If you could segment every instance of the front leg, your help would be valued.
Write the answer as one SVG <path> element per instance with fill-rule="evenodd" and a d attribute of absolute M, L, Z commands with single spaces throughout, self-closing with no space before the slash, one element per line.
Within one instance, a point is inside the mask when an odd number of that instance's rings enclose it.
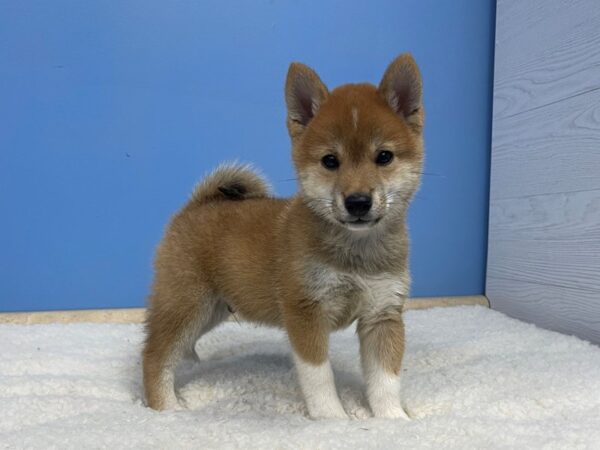
<path fill-rule="evenodd" d="M 294 361 L 301 389 L 311 418 L 339 418 L 347 419 L 348 417 L 342 406 L 336 391 L 333 372 L 328 356 L 329 329 L 317 305 L 310 303 L 302 308 L 298 305 L 287 310 L 284 319 L 286 328 L 292 348 Z"/>
<path fill-rule="evenodd" d="M 410 419 L 401 405 L 400 386 L 400 372 L 404 349 L 404 326 L 402 318 L 402 304 L 388 304 L 384 309 L 372 311 L 359 319 L 357 329 L 360 340 L 361 361 L 367 388 L 367 396 L 370 406 L 375 417 Z"/>

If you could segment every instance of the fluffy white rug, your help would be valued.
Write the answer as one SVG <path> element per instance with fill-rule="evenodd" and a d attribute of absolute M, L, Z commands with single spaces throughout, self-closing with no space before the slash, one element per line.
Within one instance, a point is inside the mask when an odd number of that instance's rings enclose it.
<path fill-rule="evenodd" d="M 600 446 L 600 349 L 581 340 L 542 330 L 481 307 L 459 307 L 406 312 L 408 346 L 404 366 L 403 397 L 412 422 L 369 418 L 359 371 L 357 340 L 352 329 L 333 335 L 331 356 L 343 404 L 354 419 L 347 421 L 311 421 L 306 415 L 282 332 L 229 322 L 201 339 L 197 346 L 200 362 L 187 361 L 183 366 L 177 384 L 189 410 L 157 413 L 142 406 L 140 352 L 143 331 L 139 325 L 89 324 L 20 326 L 0 325 L 0 448 L 307 448 L 591 448 Z"/>

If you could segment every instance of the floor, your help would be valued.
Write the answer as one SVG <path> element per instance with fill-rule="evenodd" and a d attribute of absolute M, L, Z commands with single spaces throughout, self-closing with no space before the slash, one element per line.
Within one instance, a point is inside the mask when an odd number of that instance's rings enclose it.
<path fill-rule="evenodd" d="M 26 325 L 0 324 L 0 448 L 100 448 L 462 448 L 593 448 L 600 440 L 600 348 L 579 339 L 536 328 L 478 305 L 406 311 L 407 349 L 403 373 L 403 399 L 412 418 L 410 422 L 371 418 L 365 403 L 357 356 L 357 340 L 352 329 L 333 336 L 331 355 L 342 401 L 352 421 L 314 421 L 307 418 L 287 350 L 287 343 L 281 331 L 228 322 L 198 342 L 197 351 L 200 361 L 186 361 L 176 383 L 189 409 L 173 412 L 158 413 L 144 407 L 141 398 L 139 351 L 143 334 L 140 324 L 58 324 Z"/>

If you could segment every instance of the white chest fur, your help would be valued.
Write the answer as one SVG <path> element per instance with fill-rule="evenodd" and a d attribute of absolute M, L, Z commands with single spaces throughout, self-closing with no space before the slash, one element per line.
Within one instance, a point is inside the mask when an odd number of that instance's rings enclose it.
<path fill-rule="evenodd" d="M 310 264 L 305 272 L 305 284 L 309 296 L 319 303 L 334 328 L 345 327 L 358 317 L 374 315 L 391 306 L 401 306 L 408 294 L 410 281 L 408 273 L 398 276 L 388 274 L 374 275 L 367 276 L 341 272 L 323 264 Z"/>

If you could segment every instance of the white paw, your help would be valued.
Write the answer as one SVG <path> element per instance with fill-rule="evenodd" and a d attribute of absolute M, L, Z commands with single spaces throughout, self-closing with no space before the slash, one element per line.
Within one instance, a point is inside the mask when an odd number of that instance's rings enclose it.
<path fill-rule="evenodd" d="M 358 406 L 349 409 L 348 414 L 351 419 L 360 420 L 366 420 L 372 418 L 372 415 L 370 410 L 366 408 Z"/>
<path fill-rule="evenodd" d="M 392 406 L 389 406 L 385 408 L 378 409 L 374 409 L 373 413 L 375 417 L 379 418 L 402 419 L 407 420 L 411 420 L 407 413 L 402 407 L 403 406 L 396 405 Z"/>
<path fill-rule="evenodd" d="M 155 409 L 162 411 L 180 411 L 188 409 L 187 405 L 184 399 L 175 395 L 174 393 L 171 393 L 165 397 L 159 405 Z"/>
<path fill-rule="evenodd" d="M 172 408 L 170 408 L 174 411 L 183 411 L 189 409 L 189 408 L 186 401 L 184 399 L 179 397 L 175 403 L 174 403 Z"/>
<path fill-rule="evenodd" d="M 345 411 L 341 406 L 337 407 L 315 408 L 309 409 L 309 414 L 312 419 L 349 419 L 349 417 Z"/>

